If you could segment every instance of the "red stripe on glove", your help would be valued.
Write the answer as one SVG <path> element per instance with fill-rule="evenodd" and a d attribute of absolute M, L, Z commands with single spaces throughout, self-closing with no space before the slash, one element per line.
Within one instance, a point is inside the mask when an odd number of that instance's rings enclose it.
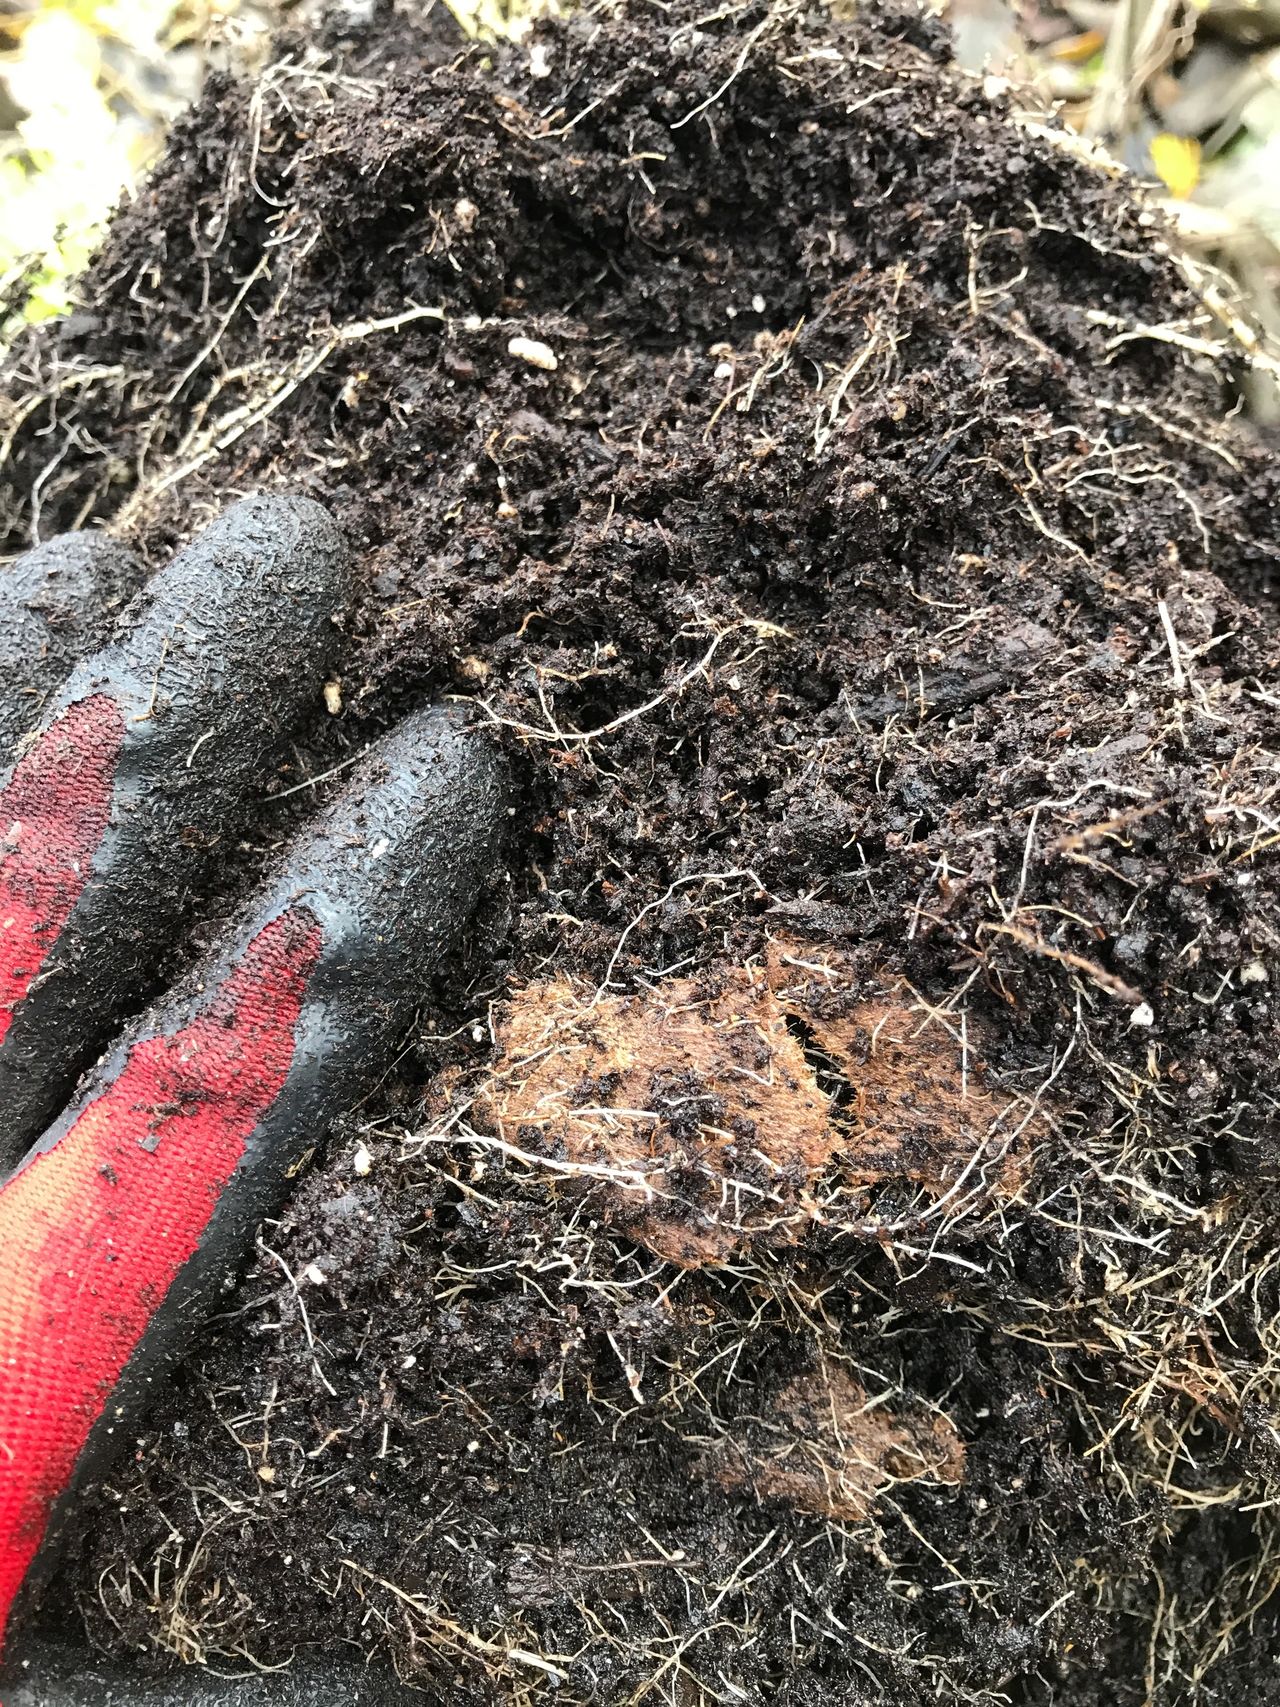
<path fill-rule="evenodd" d="M 96 695 L 74 705 L 43 733 L 31 751 L 18 763 L 0 796 L 0 1043 L 8 1032 L 14 1008 L 22 1001 L 85 886 L 91 862 L 108 824 L 113 782 L 124 732 L 120 708 L 107 695 Z"/>
<path fill-rule="evenodd" d="M 297 908 L 266 925 L 200 1015 L 172 1036 L 150 1038 L 132 1047 L 118 1077 L 47 1150 L 37 1151 L 0 1190 L 0 1640 L 13 1600 L 45 1535 L 53 1503 L 67 1486 L 94 1423 L 179 1272 L 195 1251 L 250 1135 L 288 1078 L 305 990 L 321 948 L 321 929 L 307 912 Z M 95 779 L 110 774 L 104 757 L 91 769 Z"/>

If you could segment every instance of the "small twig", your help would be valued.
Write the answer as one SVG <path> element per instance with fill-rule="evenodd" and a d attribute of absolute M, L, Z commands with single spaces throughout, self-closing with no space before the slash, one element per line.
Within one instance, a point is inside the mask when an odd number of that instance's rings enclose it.
<path fill-rule="evenodd" d="M 720 100 L 744 70 L 751 51 L 774 20 L 773 12 L 768 12 L 758 25 L 748 35 L 730 74 L 710 95 L 681 119 L 669 126 L 673 132 L 680 129 Z"/>
<path fill-rule="evenodd" d="M 360 752 L 352 755 L 326 771 L 270 796 L 264 797 L 264 801 L 274 802 L 288 797 L 308 788 L 313 788 L 331 779 L 352 766 L 364 755 Z"/>

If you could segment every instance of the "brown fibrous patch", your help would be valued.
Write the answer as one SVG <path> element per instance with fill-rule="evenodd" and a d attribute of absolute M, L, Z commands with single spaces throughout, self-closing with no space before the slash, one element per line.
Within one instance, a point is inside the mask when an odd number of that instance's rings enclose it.
<path fill-rule="evenodd" d="M 816 1044 L 849 1087 L 852 1097 L 845 1112 L 847 1181 L 872 1185 L 889 1176 L 910 1179 L 935 1195 L 966 1190 L 983 1198 L 1011 1196 L 1017 1189 L 1035 1138 L 1044 1131 L 1049 1115 L 1038 1103 L 996 1088 L 986 1057 L 992 1040 L 988 1025 L 923 998 L 895 977 L 882 978 L 871 990 L 861 989 L 849 957 L 832 948 L 778 937 L 769 944 L 768 981 L 787 1011 L 805 1022 Z"/>
<path fill-rule="evenodd" d="M 725 1260 L 743 1245 L 793 1243 L 815 1221 L 847 1227 L 851 1214 L 864 1221 L 873 1189 L 889 1179 L 919 1186 L 926 1199 L 1009 1197 L 1019 1184 L 1025 1132 L 1036 1112 L 991 1089 L 963 1018 L 948 1017 L 889 982 L 858 996 L 851 967 L 836 953 L 777 939 L 759 964 L 719 967 L 711 978 L 671 979 L 631 997 L 588 993 L 565 976 L 529 985 L 515 995 L 497 1021 L 495 1066 L 476 1099 L 476 1115 L 507 1147 L 551 1159 L 569 1179 L 586 1180 L 598 1192 L 606 1219 L 665 1259 L 691 1268 Z"/>
<path fill-rule="evenodd" d="M 498 1029 L 497 1064 L 476 1106 L 504 1141 L 554 1157 L 571 1174 L 600 1184 L 612 1219 L 659 1255 L 691 1268 L 726 1258 L 744 1238 L 790 1239 L 809 1216 L 808 1187 L 830 1161 L 838 1137 L 829 1117 L 829 1102 L 761 971 L 729 967 L 710 991 L 705 980 L 672 979 L 640 996 L 592 998 L 564 977 L 528 986 L 513 999 Z"/>
<path fill-rule="evenodd" d="M 964 1479 L 965 1447 L 953 1424 L 944 1416 L 915 1407 L 894 1411 L 875 1399 L 843 1368 L 835 1366 L 800 1374 L 785 1384 L 758 1414 L 742 1422 L 734 1432 L 702 1455 L 698 1468 L 720 1487 L 749 1490 L 760 1498 L 780 1499 L 802 1513 L 855 1522 L 865 1517 L 876 1500 L 895 1484 L 918 1481 L 955 1486 Z"/>

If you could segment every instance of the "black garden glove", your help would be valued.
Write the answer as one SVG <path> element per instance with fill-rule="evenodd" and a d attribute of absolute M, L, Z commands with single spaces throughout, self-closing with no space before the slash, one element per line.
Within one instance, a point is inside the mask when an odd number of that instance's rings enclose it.
<path fill-rule="evenodd" d="M 295 498 L 258 498 L 235 505 L 151 581 L 119 638 L 81 661 L 21 740 L 7 780 L 0 772 L 0 1151 L 0 1352 L 0 1635 L 33 1604 L 80 1492 L 102 1474 L 264 1217 L 276 1208 L 290 1169 L 319 1130 L 366 1095 L 410 1020 L 426 977 L 455 944 L 495 855 L 503 798 L 497 762 L 486 740 L 440 709 L 417 712 L 363 756 L 339 794 L 295 842 L 216 951 L 142 1017 L 119 1029 L 186 914 L 220 840 L 241 821 L 289 730 L 319 695 L 332 663 L 351 570 L 340 532 L 319 505 Z M 27 637 L 0 691 L 0 740 L 10 739 L 45 692 L 68 630 L 48 614 L 114 592 L 130 575 L 128 560 L 109 542 L 76 535 L 21 558 L 0 583 L 0 629 Z M 94 1707 L 94 1703 L 340 1703 L 364 1700 L 350 1679 L 155 1689 L 83 1676 L 61 1681 L 18 1641 L 7 1643 L 3 1707 Z M 90 637 L 101 622 L 83 612 L 75 633 Z M 76 1077 L 116 1038 L 78 1090 Z"/>

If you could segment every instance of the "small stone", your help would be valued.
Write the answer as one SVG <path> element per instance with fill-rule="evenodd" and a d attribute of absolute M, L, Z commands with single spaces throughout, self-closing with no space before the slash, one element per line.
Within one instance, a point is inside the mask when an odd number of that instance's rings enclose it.
<path fill-rule="evenodd" d="M 1247 985 L 1259 984 L 1268 982 L 1268 973 L 1266 967 L 1260 959 L 1254 959 L 1242 968 L 1240 976 L 1242 984 Z"/>
<path fill-rule="evenodd" d="M 373 1160 L 371 1153 L 362 1140 L 356 1147 L 353 1159 L 353 1170 L 357 1176 L 366 1177 L 372 1172 Z"/>
<path fill-rule="evenodd" d="M 1154 1012 L 1150 1004 L 1144 1001 L 1138 1004 L 1131 1012 L 1129 1018 L 1129 1026 L 1150 1027 L 1154 1024 Z"/>

